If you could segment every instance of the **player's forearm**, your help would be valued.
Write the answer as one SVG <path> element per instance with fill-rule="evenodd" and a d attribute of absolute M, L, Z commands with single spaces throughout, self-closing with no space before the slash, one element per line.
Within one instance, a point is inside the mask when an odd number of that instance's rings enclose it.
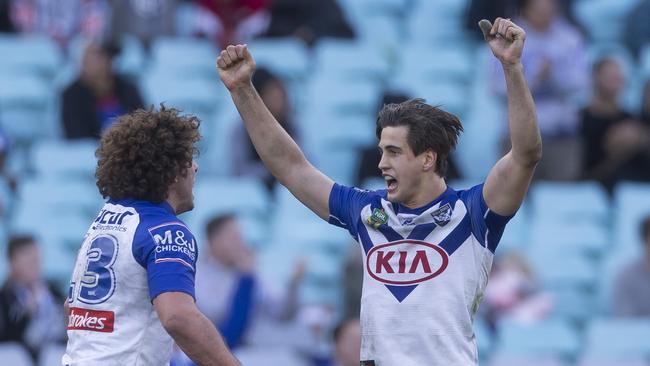
<path fill-rule="evenodd" d="M 197 310 L 181 314 L 176 318 L 167 323 L 165 327 L 175 341 L 188 357 L 199 366 L 240 366 L 239 362 L 230 352 L 214 326 L 206 317 Z"/>
<path fill-rule="evenodd" d="M 509 127 L 513 158 L 521 164 L 528 166 L 533 166 L 541 159 L 542 153 L 542 143 L 533 99 L 524 76 L 522 64 L 520 63 L 513 65 L 503 65 L 507 88 L 508 108 Z"/>
<path fill-rule="evenodd" d="M 302 151 L 290 136 L 274 118 L 252 85 L 248 84 L 231 91 L 231 96 L 243 120 L 249 135 L 257 152 L 271 173 L 282 183 L 294 167 L 307 163 Z"/>

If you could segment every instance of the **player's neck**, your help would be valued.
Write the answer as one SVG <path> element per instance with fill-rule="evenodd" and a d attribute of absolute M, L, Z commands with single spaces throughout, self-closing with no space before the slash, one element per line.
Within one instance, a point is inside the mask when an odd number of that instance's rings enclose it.
<path fill-rule="evenodd" d="M 428 204 L 433 201 L 439 197 L 446 191 L 447 187 L 445 180 L 437 175 L 433 175 L 430 179 L 425 179 L 422 183 L 422 185 L 416 194 L 412 199 L 407 202 L 403 202 L 402 204 L 407 207 L 411 209 L 422 207 Z"/>

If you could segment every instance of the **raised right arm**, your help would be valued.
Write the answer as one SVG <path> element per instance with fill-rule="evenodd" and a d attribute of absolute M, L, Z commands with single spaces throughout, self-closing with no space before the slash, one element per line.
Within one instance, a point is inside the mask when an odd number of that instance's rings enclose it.
<path fill-rule="evenodd" d="M 223 82 L 230 92 L 232 99 L 240 114 L 253 144 L 260 157 L 271 173 L 297 198 L 326 222 L 329 218 L 329 198 L 334 182 L 309 163 L 298 146 L 276 120 L 264 104 L 251 82 L 251 78 L 255 69 L 255 63 L 245 44 L 236 46 L 228 46 L 226 50 L 222 51 L 217 61 L 218 71 Z"/>

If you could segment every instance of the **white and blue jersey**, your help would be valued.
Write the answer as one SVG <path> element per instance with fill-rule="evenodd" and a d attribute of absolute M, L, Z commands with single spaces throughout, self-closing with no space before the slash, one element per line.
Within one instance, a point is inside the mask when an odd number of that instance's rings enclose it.
<path fill-rule="evenodd" d="M 159 204 L 135 200 L 119 200 L 106 203 L 88 231 L 77 257 L 70 287 L 68 302 L 70 313 L 67 329 L 68 339 L 67 349 L 62 361 L 63 365 L 157 365 L 168 365 L 171 356 L 172 340 L 162 326 L 152 303 L 154 298 L 164 292 L 184 292 L 194 297 L 195 265 L 198 253 L 195 240 L 191 232 L 176 216 L 171 206 L 165 202 Z"/>
<path fill-rule="evenodd" d="M 329 197 L 330 223 L 345 228 L 360 243 L 363 254 L 364 275 L 361 305 L 361 322 L 362 336 L 361 359 L 377 366 L 409 365 L 429 365 L 460 366 L 477 365 L 478 359 L 476 344 L 472 326 L 473 319 L 486 287 L 494 253 L 509 217 L 500 216 L 488 209 L 482 194 L 482 184 L 460 192 L 449 188 L 439 197 L 421 208 L 413 209 L 388 201 L 386 191 L 366 191 L 335 184 Z"/>

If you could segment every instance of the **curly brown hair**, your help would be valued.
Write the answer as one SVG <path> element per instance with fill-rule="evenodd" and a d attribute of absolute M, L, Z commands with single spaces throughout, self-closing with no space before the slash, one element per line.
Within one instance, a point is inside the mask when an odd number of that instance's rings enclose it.
<path fill-rule="evenodd" d="M 140 109 L 120 117 L 118 121 L 104 133 L 95 154 L 98 159 L 95 175 L 97 179 L 97 187 L 104 198 L 119 199 L 131 198 L 159 203 L 166 199 L 170 187 L 178 176 L 185 176 L 192 165 L 193 157 L 198 151 L 194 144 L 202 138 L 199 132 L 200 121 L 194 116 L 182 116 L 179 110 L 161 105 L 159 111 L 154 110 L 152 106 L 149 110 Z"/>

